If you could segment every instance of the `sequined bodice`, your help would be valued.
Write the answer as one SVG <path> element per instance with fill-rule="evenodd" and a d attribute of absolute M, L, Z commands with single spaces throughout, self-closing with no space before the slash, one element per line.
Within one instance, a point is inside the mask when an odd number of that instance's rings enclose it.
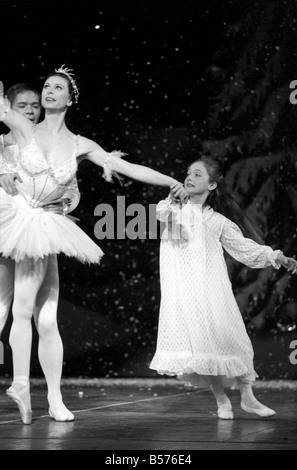
<path fill-rule="evenodd" d="M 21 150 L 18 161 L 17 170 L 23 182 L 17 184 L 18 193 L 23 196 L 31 207 L 41 207 L 50 203 L 55 200 L 64 196 L 75 179 L 77 170 L 77 145 L 71 157 L 61 165 L 54 167 L 49 163 L 38 146 L 34 136 L 30 143 Z"/>

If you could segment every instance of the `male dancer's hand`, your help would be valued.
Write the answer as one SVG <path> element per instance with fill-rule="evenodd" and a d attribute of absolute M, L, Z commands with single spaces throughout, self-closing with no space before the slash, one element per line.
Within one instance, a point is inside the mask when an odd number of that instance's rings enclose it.
<path fill-rule="evenodd" d="M 62 198 L 57 198 L 50 203 L 42 206 L 43 210 L 46 211 L 51 212 L 61 215 L 65 214 L 64 213 L 64 203 Z"/>
<path fill-rule="evenodd" d="M 0 175 L 0 187 L 2 187 L 7 194 L 12 196 L 16 196 L 18 193 L 16 186 L 16 180 L 18 180 L 21 184 L 23 181 L 21 178 L 18 173 L 10 173 L 6 174 Z"/>
<path fill-rule="evenodd" d="M 68 214 L 67 213 L 71 204 L 71 199 L 69 198 L 58 198 L 45 205 L 41 207 L 46 211 L 54 212 L 54 213 L 62 215 Z M 78 220 L 80 220 L 79 219 L 72 217 L 73 219 Z"/>

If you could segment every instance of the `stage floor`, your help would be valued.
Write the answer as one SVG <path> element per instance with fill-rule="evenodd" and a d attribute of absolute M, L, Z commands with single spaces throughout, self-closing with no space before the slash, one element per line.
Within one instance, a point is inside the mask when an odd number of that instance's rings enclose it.
<path fill-rule="evenodd" d="M 277 411 L 277 416 L 267 419 L 260 418 L 241 412 L 238 390 L 231 390 L 229 394 L 234 406 L 235 419 L 231 421 L 217 420 L 215 403 L 210 391 L 190 389 L 177 382 L 171 381 L 136 381 L 131 380 L 91 382 L 74 380 L 63 384 L 63 394 L 65 403 L 75 415 L 75 421 L 71 423 L 59 423 L 52 420 L 47 413 L 46 391 L 42 381 L 32 385 L 33 423 L 28 427 L 21 423 L 16 405 L 5 395 L 6 384 L 0 384 L 0 450 L 80 450 L 133 451 L 134 455 L 137 450 L 157 451 L 214 450 L 297 450 L 297 389 L 293 387 L 260 387 L 254 391 L 258 399 Z"/>

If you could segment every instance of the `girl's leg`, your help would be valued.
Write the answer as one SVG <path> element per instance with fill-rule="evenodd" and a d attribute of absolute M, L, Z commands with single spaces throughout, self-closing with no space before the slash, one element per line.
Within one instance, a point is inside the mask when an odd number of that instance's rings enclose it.
<path fill-rule="evenodd" d="M 6 323 L 10 308 L 12 303 L 14 287 L 14 272 L 15 264 L 13 260 L 9 258 L 0 257 L 0 339 L 2 334 L 4 327 Z"/>
<path fill-rule="evenodd" d="M 49 257 L 47 271 L 44 280 L 37 297 L 36 308 L 34 315 L 35 322 L 39 337 L 39 346 L 38 350 L 40 363 L 46 379 L 48 388 L 48 393 L 49 411 L 51 416 L 58 421 L 72 421 L 75 417 L 64 405 L 60 388 L 62 372 L 63 358 L 63 347 L 57 324 L 57 312 L 59 293 L 59 282 L 57 258 L 55 254 Z"/>
<path fill-rule="evenodd" d="M 15 264 L 14 300 L 12 309 L 13 317 L 13 321 L 10 334 L 10 344 L 12 349 L 13 363 L 13 381 L 12 386 L 6 393 L 18 404 L 22 419 L 25 424 L 30 424 L 32 415 L 30 394 L 29 379 L 31 351 L 32 337 L 32 321 L 37 294 L 42 283 L 47 269 L 48 259 L 40 259 L 36 261 L 30 258 L 27 258 Z"/>
<path fill-rule="evenodd" d="M 222 377 L 218 376 L 209 378 L 211 383 L 210 387 L 214 395 L 217 402 L 218 410 L 218 416 L 220 419 L 233 420 L 233 414 L 231 402 L 226 394 L 224 389 Z"/>
<path fill-rule="evenodd" d="M 252 388 L 252 382 L 248 380 L 243 377 L 239 377 L 236 379 L 241 395 L 241 406 L 243 410 L 251 414 L 255 414 L 262 417 L 269 417 L 275 415 L 275 411 L 267 407 L 258 401 L 254 395 Z"/>

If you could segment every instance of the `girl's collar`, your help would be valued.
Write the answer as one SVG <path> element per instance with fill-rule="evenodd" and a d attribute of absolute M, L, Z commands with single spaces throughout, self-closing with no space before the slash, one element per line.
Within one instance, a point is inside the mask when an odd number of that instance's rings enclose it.
<path fill-rule="evenodd" d="M 207 204 L 203 205 L 201 204 L 193 203 L 189 198 L 188 202 L 191 206 L 195 208 L 199 208 L 203 212 L 209 209 L 211 209 L 211 207 Z"/>
<path fill-rule="evenodd" d="M 213 211 L 212 207 L 207 204 L 204 206 L 203 206 L 200 204 L 196 204 L 192 202 L 189 200 L 187 204 L 195 211 L 199 211 L 203 215 L 203 219 L 206 220 L 212 215 L 214 211 Z"/>

